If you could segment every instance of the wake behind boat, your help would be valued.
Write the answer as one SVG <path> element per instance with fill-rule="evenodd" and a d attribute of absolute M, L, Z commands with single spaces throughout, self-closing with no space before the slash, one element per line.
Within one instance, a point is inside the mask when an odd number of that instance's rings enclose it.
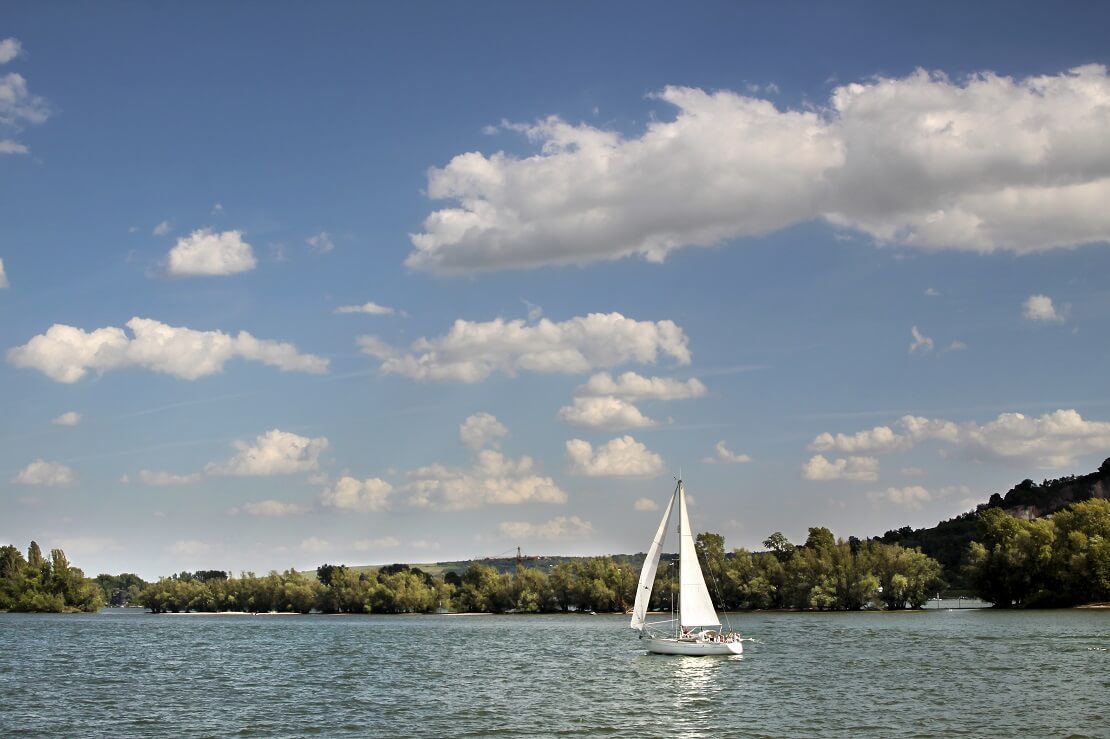
<path fill-rule="evenodd" d="M 723 630 L 710 598 L 698 559 L 687 511 L 683 482 L 678 480 L 646 558 L 640 575 L 630 627 L 639 631 L 650 653 L 695 656 L 718 655 L 740 655 L 744 651 L 740 634 L 728 629 Z M 669 620 L 650 623 L 646 621 L 647 610 L 670 518 L 676 502 L 679 510 L 679 611 Z M 666 625 L 667 631 L 654 628 Z"/>

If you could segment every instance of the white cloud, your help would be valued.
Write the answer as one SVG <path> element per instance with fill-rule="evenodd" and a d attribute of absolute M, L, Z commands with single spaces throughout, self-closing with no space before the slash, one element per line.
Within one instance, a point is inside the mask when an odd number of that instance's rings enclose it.
<path fill-rule="evenodd" d="M 488 445 L 497 446 L 497 440 L 507 435 L 508 430 L 494 415 L 485 412 L 469 416 L 459 427 L 459 438 L 464 445 L 475 450 L 479 449 Z"/>
<path fill-rule="evenodd" d="M 908 508 L 916 510 L 921 508 L 922 504 L 932 500 L 932 496 L 927 489 L 921 486 L 908 486 L 903 488 L 889 487 L 885 491 L 868 493 L 868 497 L 873 500 L 888 502 Z"/>
<path fill-rule="evenodd" d="M 1061 322 L 1065 319 L 1056 309 L 1052 300 L 1049 296 L 1037 294 L 1027 298 L 1023 305 L 1023 315 L 1027 320 L 1039 322 Z"/>
<path fill-rule="evenodd" d="M 657 502 L 649 498 L 643 497 L 636 500 L 633 505 L 634 510 L 642 512 L 656 511 L 659 507 Z"/>
<path fill-rule="evenodd" d="M 931 297 L 936 297 L 940 296 L 940 292 L 934 288 L 930 287 L 924 291 L 924 295 Z"/>
<path fill-rule="evenodd" d="M 231 513 L 243 513 L 254 516 L 273 517 L 279 517 L 303 513 L 308 510 L 306 506 L 269 499 L 261 501 L 248 503 L 230 510 Z"/>
<path fill-rule="evenodd" d="M 962 351 L 967 350 L 968 346 L 965 342 L 958 340 L 954 340 L 942 351 L 947 352 Z"/>
<path fill-rule="evenodd" d="M 196 484 L 201 481 L 201 475 L 198 473 L 182 474 L 176 474 L 164 471 L 151 471 L 144 469 L 137 474 L 138 480 L 141 484 L 160 487 L 169 486 L 180 486 Z"/>
<path fill-rule="evenodd" d="M 0 41 L 0 64 L 5 64 L 11 61 L 20 55 L 22 48 L 20 41 L 15 38 L 9 37 Z"/>
<path fill-rule="evenodd" d="M 310 472 L 318 469 L 320 454 L 328 447 L 328 440 L 323 437 L 313 438 L 303 437 L 293 433 L 274 429 L 257 436 L 253 444 L 238 440 L 232 445 L 240 452 L 224 463 L 210 463 L 205 468 L 206 473 L 212 475 L 253 476 L 264 476 Z"/>
<path fill-rule="evenodd" d="M 75 426 L 79 424 L 81 420 L 81 414 L 74 411 L 68 411 L 51 420 L 51 423 L 55 425 L 68 426 Z"/>
<path fill-rule="evenodd" d="M 300 550 L 312 553 L 322 553 L 332 550 L 332 545 L 327 541 L 314 536 L 303 539 L 300 545 Z"/>
<path fill-rule="evenodd" d="M 530 325 L 521 320 L 506 321 L 500 318 L 486 322 L 474 322 L 458 319 L 446 335 L 433 339 L 421 338 L 413 344 L 409 353 L 394 352 L 373 337 L 361 337 L 359 342 L 364 352 L 383 359 L 381 372 L 405 375 L 418 380 L 480 382 L 496 371 L 512 376 L 518 371 L 546 373 L 579 373 L 629 362 L 654 363 L 662 355 L 668 355 L 681 364 L 690 364 L 691 357 L 683 330 L 671 321 L 636 321 L 618 313 L 602 314 L 595 313 L 558 323 L 545 319 Z"/>
<path fill-rule="evenodd" d="M 156 225 L 152 231 L 152 235 L 157 236 L 163 236 L 169 234 L 172 228 L 172 224 L 168 221 L 164 220 Z"/>
<path fill-rule="evenodd" d="M 834 436 L 827 432 L 820 434 L 809 444 L 809 449 L 813 451 L 825 452 L 834 451 L 844 453 L 879 453 L 904 450 L 910 447 L 914 441 L 907 436 L 899 435 L 887 426 L 879 426 L 872 429 L 858 432 L 852 435 L 839 433 Z"/>
<path fill-rule="evenodd" d="M 609 476 L 632 477 L 648 477 L 658 475 L 663 469 L 663 459 L 628 434 L 611 440 L 595 450 L 589 442 L 579 439 L 571 439 L 566 442 L 566 453 L 573 473 L 591 477 Z"/>
<path fill-rule="evenodd" d="M 49 106 L 43 98 L 30 94 L 25 79 L 19 73 L 9 73 L 0 77 L 0 126 L 17 131 L 24 123 L 41 124 L 51 116 Z"/>
<path fill-rule="evenodd" d="M 343 476 L 321 494 L 321 502 L 324 506 L 359 512 L 378 512 L 390 509 L 390 498 L 394 487 L 387 481 L 377 478 L 361 480 L 348 476 Z"/>
<path fill-rule="evenodd" d="M 210 210 L 210 214 L 214 216 L 221 214 L 224 210 L 224 206 L 219 202 L 215 202 Z"/>
<path fill-rule="evenodd" d="M 927 249 L 1026 253 L 1110 240 L 1110 157 L 1105 115 L 1110 79 L 1103 65 L 1088 65 L 1057 74 L 1015 79 L 983 71 L 958 80 L 920 70 L 901 78 L 875 78 L 834 88 L 825 106 L 780 110 L 770 102 L 732 92 L 669 87 L 653 96 L 676 109 L 674 120 L 653 119 L 636 138 L 551 117 L 530 125 L 504 124 L 502 128 L 525 134 L 540 150 L 522 159 L 505 153 L 465 153 L 430 171 L 427 192 L 432 199 L 454 201 L 426 217 L 422 232 L 413 235 L 408 267 L 439 272 L 475 271 L 588 262 L 636 255 L 659 262 L 672 250 L 765 233 L 818 217 L 868 234 L 877 241 Z"/>
<path fill-rule="evenodd" d="M 496 450 L 484 449 L 478 452 L 473 466 L 469 469 L 451 468 L 437 463 L 408 472 L 410 480 L 404 487 L 412 506 L 454 510 L 492 505 L 513 505 L 527 503 L 563 504 L 569 498 L 550 477 L 544 477 L 535 473 L 533 460 L 525 455 L 515 462 Z"/>
<path fill-rule="evenodd" d="M 617 397 L 579 397 L 574 399 L 573 405 L 561 407 L 557 416 L 567 424 L 582 428 L 611 431 L 625 429 L 654 427 L 659 423 L 643 415 L 639 409 L 627 401 Z"/>
<path fill-rule="evenodd" d="M 653 377 L 644 377 L 629 370 L 615 379 L 607 372 L 598 373 L 591 376 L 587 382 L 577 388 L 576 394 L 582 396 L 613 396 L 628 399 L 652 399 L 667 400 L 693 398 L 704 396 L 708 390 L 700 380 L 693 378 L 685 382 L 669 378 Z"/>
<path fill-rule="evenodd" d="M 739 464 L 751 462 L 751 457 L 746 454 L 737 454 L 728 449 L 725 440 L 720 440 L 715 446 L 715 452 L 713 456 L 703 458 L 702 462 L 706 464 Z"/>
<path fill-rule="evenodd" d="M 507 521 L 499 524 L 499 529 L 502 535 L 518 540 L 541 539 L 548 540 L 577 538 L 593 533 L 593 527 L 591 523 L 576 516 L 560 516 L 539 524 L 525 522 Z"/>
<path fill-rule="evenodd" d="M 72 383 L 82 378 L 89 369 L 99 372 L 128 367 L 139 367 L 191 380 L 222 371 L 224 364 L 235 357 L 258 361 L 285 371 L 298 371 L 318 374 L 327 372 L 328 360 L 309 354 L 299 354 L 292 344 L 258 339 L 244 330 L 233 336 L 219 331 L 204 331 L 172 326 L 150 319 L 134 317 L 125 324 L 135 336 L 130 339 L 121 327 L 105 327 L 88 332 L 72 326 L 54 323 L 45 334 L 34 336 L 27 344 L 10 349 L 7 354 L 8 362 L 18 367 L 37 369 L 56 381 Z"/>
<path fill-rule="evenodd" d="M 7 288 L 9 287 L 9 282 L 5 272 L 2 258 L 0 258 L 0 289 Z"/>
<path fill-rule="evenodd" d="M 802 475 L 804 479 L 815 481 L 848 480 L 875 481 L 878 477 L 879 463 L 876 458 L 863 456 L 850 456 L 846 458 L 839 458 L 831 461 L 822 455 L 815 455 L 802 467 Z"/>
<path fill-rule="evenodd" d="M 306 243 L 313 249 L 322 254 L 331 252 L 335 247 L 333 240 L 325 230 L 306 239 Z"/>
<path fill-rule="evenodd" d="M 909 348 L 909 353 L 913 354 L 919 352 L 923 354 L 931 352 L 934 348 L 935 344 L 933 339 L 922 334 L 919 330 L 917 326 L 913 326 L 911 330 L 913 341 Z"/>
<path fill-rule="evenodd" d="M 40 458 L 29 464 L 16 475 L 12 482 L 25 485 L 57 487 L 72 485 L 77 480 L 74 471 L 66 465 L 60 462 L 46 461 Z"/>
<path fill-rule="evenodd" d="M 898 423 L 905 430 L 900 435 L 885 425 L 851 435 L 822 433 L 811 444 L 810 449 L 822 451 L 886 453 L 907 450 L 925 441 L 935 441 L 954 446 L 971 458 L 1033 465 L 1043 468 L 1063 467 L 1074 463 L 1080 455 L 1106 452 L 1110 447 L 1110 422 L 1085 421 L 1077 411 L 1060 409 L 1034 418 L 1018 413 L 1004 413 L 986 424 L 979 424 L 973 421 L 958 423 L 943 419 L 931 419 L 915 416 L 904 416 Z"/>
<path fill-rule="evenodd" d="M 11 139 L 0 139 L 0 155 L 18 155 L 27 154 L 31 151 L 27 146 Z"/>
<path fill-rule="evenodd" d="M 361 305 L 349 305 L 337 307 L 334 312 L 338 314 L 344 314 L 359 313 L 375 315 L 393 315 L 396 311 L 392 308 L 379 305 L 373 302 L 368 302 Z"/>
<path fill-rule="evenodd" d="M 194 556 L 203 554 L 208 552 L 210 548 L 207 543 L 197 540 L 184 539 L 175 541 L 168 549 L 171 553 L 179 555 Z"/>
<path fill-rule="evenodd" d="M 396 548 L 400 545 L 400 540 L 392 536 L 388 536 L 379 538 L 356 540 L 353 544 L 354 549 L 358 551 L 365 551 Z"/>
<path fill-rule="evenodd" d="M 209 276 L 228 275 L 255 269 L 257 262 L 250 244 L 243 241 L 241 231 L 233 230 L 216 233 L 209 229 L 199 229 L 186 236 L 180 237 L 167 256 L 167 273 L 172 276 Z"/>

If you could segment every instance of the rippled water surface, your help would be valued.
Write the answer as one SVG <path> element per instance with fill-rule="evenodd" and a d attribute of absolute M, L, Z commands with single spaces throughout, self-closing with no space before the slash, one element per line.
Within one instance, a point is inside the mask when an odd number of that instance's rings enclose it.
<path fill-rule="evenodd" d="M 747 644 L 744 658 L 649 657 L 640 647 L 624 616 L 153 616 L 135 610 L 73 616 L 0 614 L 0 735 L 333 736 L 763 736 L 1110 736 L 1110 611 L 1061 611 L 1026 613 L 945 610 L 920 613 L 762 614 L 732 616 L 733 625 L 762 643 Z"/>

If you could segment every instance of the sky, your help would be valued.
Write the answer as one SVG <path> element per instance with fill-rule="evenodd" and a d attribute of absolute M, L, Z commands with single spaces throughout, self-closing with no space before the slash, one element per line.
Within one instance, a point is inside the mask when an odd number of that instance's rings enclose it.
<path fill-rule="evenodd" d="M 686 482 L 694 528 L 724 534 L 727 546 L 757 548 L 775 530 L 800 543 L 813 525 L 861 537 L 950 518 L 1023 480 L 1092 472 L 1110 453 L 1110 51 L 1105 3 L 883 3 L 428 3 L 50 4 L 9 2 L 0 21 L 0 543 L 60 547 L 88 573 L 134 571 L 147 578 L 198 568 L 256 572 L 329 563 L 427 562 L 524 553 L 579 555 L 643 552 L 679 474 Z"/>

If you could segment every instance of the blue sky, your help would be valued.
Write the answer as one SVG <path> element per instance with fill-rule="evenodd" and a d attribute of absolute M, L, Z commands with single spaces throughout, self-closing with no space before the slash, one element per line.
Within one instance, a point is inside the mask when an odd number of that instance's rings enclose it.
<path fill-rule="evenodd" d="M 148 577 L 190 568 L 253 569 L 464 558 L 510 552 L 597 554 L 642 550 L 679 469 L 687 481 L 695 527 L 724 533 L 730 546 L 755 547 L 776 529 L 799 541 L 817 524 L 847 538 L 945 519 L 1024 479 L 1088 472 L 1110 454 L 1109 257 L 1110 91 L 1103 5 L 945 4 L 892 10 L 884 5 L 596 4 L 305 5 L 55 6 L 9 4 L 0 31 L 0 540 L 60 547 L 89 572 L 134 570 Z"/>

